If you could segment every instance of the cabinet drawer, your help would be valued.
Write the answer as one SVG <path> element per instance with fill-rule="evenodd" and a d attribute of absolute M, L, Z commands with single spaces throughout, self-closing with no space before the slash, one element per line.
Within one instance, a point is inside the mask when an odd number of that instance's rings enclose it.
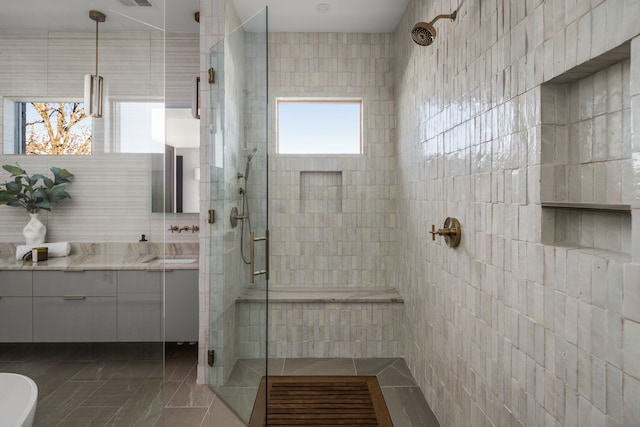
<path fill-rule="evenodd" d="M 92 296 L 115 297 L 117 290 L 116 282 L 117 280 L 117 275 L 115 271 L 33 271 L 33 292 L 34 296 Z"/>
<path fill-rule="evenodd" d="M 32 297 L 0 297 L 0 342 L 32 342 L 33 338 L 32 331 Z"/>
<path fill-rule="evenodd" d="M 59 297 L 33 297 L 33 333 L 35 342 L 107 342 L 116 341 L 116 297 L 89 297 L 74 299 Z"/>
<path fill-rule="evenodd" d="M 0 296 L 32 296 L 32 271 L 10 271 L 4 270 L 0 272 Z"/>

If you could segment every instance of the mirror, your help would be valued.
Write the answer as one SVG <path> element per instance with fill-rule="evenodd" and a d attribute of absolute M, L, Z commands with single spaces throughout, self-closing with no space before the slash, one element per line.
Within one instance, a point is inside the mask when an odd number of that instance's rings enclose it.
<path fill-rule="evenodd" d="M 165 146 L 164 155 L 155 154 L 153 160 L 151 197 L 152 195 L 152 212 L 189 213 L 197 213 L 199 209 L 199 194 L 200 166 L 199 157 L 200 121 L 192 117 L 190 108 L 165 108 Z"/>
<path fill-rule="evenodd" d="M 142 232 L 155 236 L 165 232 L 162 216 L 151 212 L 164 212 L 164 166 L 160 168 L 161 179 L 159 187 L 151 182 L 156 155 L 164 163 L 165 133 L 183 135 L 182 131 L 173 132 L 172 118 L 165 132 L 165 107 L 182 109 L 195 130 L 195 138 L 186 137 L 174 143 L 176 159 L 182 160 L 183 176 L 182 212 L 198 212 L 198 186 L 194 175 L 198 160 L 199 123 L 190 116 L 194 77 L 199 73 L 199 28 L 188 5 L 198 6 L 197 0 L 185 0 L 167 22 L 168 32 L 161 31 L 158 26 L 147 26 L 144 22 L 157 22 L 150 18 L 128 19 L 128 14 L 162 12 L 160 23 L 164 21 L 163 7 L 121 9 L 117 4 L 110 8 L 123 13 L 108 12 L 106 23 L 100 27 L 100 70 L 105 79 L 107 95 L 102 119 L 87 118 L 72 127 L 81 131 L 81 125 L 90 123 L 91 134 L 83 134 L 85 143 L 90 139 L 91 152 L 82 151 L 75 155 L 66 150 L 42 156 L 41 141 L 35 140 L 37 151 L 30 150 L 28 121 L 30 104 L 47 102 L 53 106 L 65 101 L 65 116 L 68 124 L 75 105 L 83 106 L 84 75 L 95 68 L 95 22 L 89 19 L 87 10 L 65 10 L 65 17 L 73 16 L 63 28 L 62 20 L 51 20 L 51 27 L 32 25 L 32 21 L 20 20 L 20 27 L 12 31 L 2 24 L 0 81 L 0 154 L 4 159 L 3 164 L 17 163 L 33 172 L 47 171 L 51 166 L 64 167 L 76 175 L 72 195 L 74 203 L 61 207 L 62 215 L 51 215 L 50 229 L 65 230 L 64 239 L 110 241 L 137 240 Z M 100 217 L 105 233 L 96 230 L 98 237 L 85 229 Z M 20 221 L 21 211 L 4 209 L 0 215 Z M 149 196 L 158 189 L 162 205 L 157 209 Z M 13 231 L 0 230 L 0 234 L 6 241 L 13 241 Z M 3 24 L 13 22 L 3 14 Z M 184 21 L 184 25 L 174 24 L 174 19 Z M 176 212 L 180 205 L 174 205 L 170 212 Z M 37 0 L 44 8 L 49 2 Z M 173 189 L 168 199 L 175 201 Z M 97 182 L 101 192 L 95 193 Z M 181 144 L 189 141 L 190 148 Z M 0 179 L 4 182 L 6 173 Z"/>

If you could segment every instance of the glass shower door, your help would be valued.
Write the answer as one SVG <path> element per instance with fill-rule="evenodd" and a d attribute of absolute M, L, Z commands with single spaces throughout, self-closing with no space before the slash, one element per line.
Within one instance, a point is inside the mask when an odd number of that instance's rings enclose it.
<path fill-rule="evenodd" d="M 210 116 L 211 194 L 212 206 L 216 211 L 216 223 L 212 227 L 209 313 L 210 319 L 210 347 L 213 351 L 213 363 L 209 369 L 209 383 L 216 394 L 245 422 L 249 421 L 255 402 L 266 400 L 257 398 L 259 385 L 267 373 L 267 285 L 268 281 L 267 142 L 267 12 L 266 7 L 213 47 L 210 53 L 212 76 Z"/>

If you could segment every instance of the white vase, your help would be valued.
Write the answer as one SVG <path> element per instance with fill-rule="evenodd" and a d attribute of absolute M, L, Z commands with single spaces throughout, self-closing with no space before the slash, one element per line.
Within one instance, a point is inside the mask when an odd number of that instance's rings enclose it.
<path fill-rule="evenodd" d="M 45 242 L 46 228 L 40 221 L 38 218 L 39 213 L 29 213 L 31 218 L 23 230 L 23 234 L 26 240 L 26 245 L 36 245 L 41 244 Z"/>

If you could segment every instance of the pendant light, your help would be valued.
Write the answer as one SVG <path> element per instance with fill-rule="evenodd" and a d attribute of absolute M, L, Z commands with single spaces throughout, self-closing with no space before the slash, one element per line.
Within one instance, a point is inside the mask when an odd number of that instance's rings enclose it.
<path fill-rule="evenodd" d="M 91 10 L 89 14 L 90 19 L 96 22 L 96 67 L 95 74 L 89 74 L 85 75 L 84 86 L 84 92 L 85 112 L 86 110 L 91 117 L 102 118 L 103 96 L 104 84 L 102 76 L 99 75 L 98 70 L 98 26 L 100 22 L 105 22 L 106 16 L 99 11 Z"/>

